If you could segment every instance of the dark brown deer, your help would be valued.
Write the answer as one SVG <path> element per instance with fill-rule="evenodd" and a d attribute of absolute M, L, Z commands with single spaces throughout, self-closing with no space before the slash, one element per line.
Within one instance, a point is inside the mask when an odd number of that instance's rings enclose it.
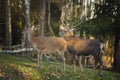
<path fill-rule="evenodd" d="M 81 56 L 85 56 L 92 55 L 94 57 L 96 64 L 97 64 L 99 69 L 98 74 L 101 75 L 102 75 L 102 55 L 104 52 L 103 48 L 103 44 L 99 41 L 94 39 L 82 39 L 78 37 L 74 37 L 72 32 L 71 29 L 64 28 L 66 29 L 62 28 L 62 31 L 61 29 L 60 35 L 64 37 L 67 42 L 67 49 L 70 54 L 72 54 L 73 59 L 74 69 L 73 69 L 75 73 L 75 68 L 77 56 L 79 59 L 79 63 L 81 71 L 83 72 L 83 70 L 81 62 Z"/>
<path fill-rule="evenodd" d="M 56 52 L 62 57 L 63 63 L 63 69 L 65 72 L 65 59 L 64 54 L 66 50 L 67 46 L 66 42 L 63 38 L 55 37 L 49 37 L 37 36 L 36 38 L 35 34 L 34 25 L 33 27 L 29 27 L 27 31 L 28 35 L 28 38 L 33 47 L 38 51 L 38 61 L 37 59 L 38 63 L 38 68 L 41 68 L 42 64 L 42 55 L 46 54 L 47 53 L 56 53 Z"/>

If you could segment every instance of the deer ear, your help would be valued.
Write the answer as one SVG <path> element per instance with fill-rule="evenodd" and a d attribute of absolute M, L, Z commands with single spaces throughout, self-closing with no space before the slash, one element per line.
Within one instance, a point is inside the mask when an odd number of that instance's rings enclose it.
<path fill-rule="evenodd" d="M 32 30 L 34 30 L 35 26 L 33 25 L 31 29 Z"/>
<path fill-rule="evenodd" d="M 36 26 L 34 29 L 35 30 L 37 30 Z"/>
<path fill-rule="evenodd" d="M 60 30 L 64 30 L 65 29 L 63 25 L 60 25 Z"/>

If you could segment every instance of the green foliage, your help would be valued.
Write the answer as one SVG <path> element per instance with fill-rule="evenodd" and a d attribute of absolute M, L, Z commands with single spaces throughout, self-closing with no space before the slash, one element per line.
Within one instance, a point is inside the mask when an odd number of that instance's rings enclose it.
<path fill-rule="evenodd" d="M 0 69 L 3 71 L 0 72 L 2 75 L 1 77 L 0 75 L 0 79 L 7 80 L 7 79 L 10 80 L 8 79 L 17 80 L 25 80 L 23 79 L 30 80 L 39 80 L 37 79 L 41 80 L 41 75 L 36 71 L 34 67 L 35 67 L 36 63 L 35 65 L 34 63 L 30 61 L 30 62 L 26 59 L 18 57 L 16 57 L 6 54 L 2 54 L 1 52 L 0 57 L 1 57 L 0 60 L 0 64 L 3 66 L 0 66 Z"/>
<path fill-rule="evenodd" d="M 117 6 L 118 1 L 116 0 L 105 0 L 105 3 L 102 5 L 100 5 L 96 4 L 96 9 L 95 14 L 99 16 L 105 16 L 114 18 L 118 15 L 117 10 L 117 8 L 118 4 Z"/>
<path fill-rule="evenodd" d="M 80 72 L 79 68 L 77 67 L 76 73 L 73 73 L 72 66 L 73 65 L 66 65 L 66 69 L 65 73 L 63 72 L 62 67 L 62 63 L 57 61 L 56 62 L 47 60 L 45 59 L 43 59 L 43 66 L 41 70 L 37 71 L 36 68 L 37 64 L 36 64 L 37 62 L 32 60 L 32 62 L 30 58 L 22 57 L 13 56 L 8 54 L 2 53 L 0 53 L 0 79 L 5 80 L 10 80 L 8 79 L 17 80 L 119 80 L 120 78 L 120 74 L 118 73 L 116 73 L 108 71 L 103 71 L 103 76 L 101 77 L 100 78 L 97 74 L 98 71 L 93 69 L 88 68 L 84 68 L 84 73 Z"/>
<path fill-rule="evenodd" d="M 85 31 L 87 37 L 89 38 L 90 35 L 94 36 L 94 37 L 103 41 L 103 40 L 109 36 L 112 36 L 114 33 L 113 27 L 114 28 L 112 20 L 114 19 L 108 17 L 102 16 L 103 17 L 99 17 L 86 21 L 85 21 L 80 25 L 77 27 L 77 31 L 81 31 L 80 32 L 81 35 L 79 36 L 82 36 L 84 31 Z"/>
<path fill-rule="evenodd" d="M 94 36 L 94 37 L 103 41 L 103 40 L 107 40 L 109 36 L 110 37 L 113 37 L 117 30 L 118 31 L 120 29 L 119 27 L 119 23 L 116 19 L 119 14 L 118 15 L 117 9 L 118 5 L 117 4 L 117 0 L 105 0 L 105 3 L 101 4 L 103 5 L 99 4 L 95 4 L 95 15 L 93 15 L 97 17 L 96 18 L 90 19 L 86 21 L 82 21 L 82 22 L 83 23 L 78 26 L 77 26 L 76 30 L 78 34 L 78 32 L 80 33 L 80 37 L 83 37 L 84 31 L 85 33 L 87 38 L 89 38 L 90 35 Z M 73 19 L 72 23 L 78 23 L 79 25 L 78 19 Z"/>

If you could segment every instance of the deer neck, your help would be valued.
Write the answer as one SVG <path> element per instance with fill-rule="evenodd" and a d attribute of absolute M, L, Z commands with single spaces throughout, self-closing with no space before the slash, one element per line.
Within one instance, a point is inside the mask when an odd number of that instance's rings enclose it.
<path fill-rule="evenodd" d="M 33 44 L 35 41 L 35 34 L 32 30 L 29 34 L 28 32 L 28 40 L 31 41 L 29 42 Z"/>

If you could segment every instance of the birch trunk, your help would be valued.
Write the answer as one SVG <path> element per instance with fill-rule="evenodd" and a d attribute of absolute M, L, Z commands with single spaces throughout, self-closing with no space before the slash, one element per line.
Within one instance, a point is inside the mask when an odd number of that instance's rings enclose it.
<path fill-rule="evenodd" d="M 28 27 L 30 27 L 30 0 L 25 0 L 25 4 L 26 10 L 25 9 L 26 17 L 26 22 L 25 26 Z"/>
<path fill-rule="evenodd" d="M 30 28 L 30 0 L 25 0 L 25 11 L 26 17 L 25 22 L 26 20 L 25 25 L 25 31 L 26 31 L 29 26 Z M 29 46 L 29 41 L 28 43 L 27 33 L 26 32 L 23 32 L 22 47 L 22 48 L 26 47 L 27 49 Z M 23 57 L 24 53 L 24 51 L 22 55 Z"/>
<path fill-rule="evenodd" d="M 88 20 L 87 15 L 88 17 L 88 0 L 85 0 L 85 20 Z"/>
<path fill-rule="evenodd" d="M 91 3 L 91 7 L 90 11 L 91 9 L 90 19 L 94 18 L 95 5 L 94 2 L 95 4 L 95 0 L 92 0 Z"/>
<path fill-rule="evenodd" d="M 30 27 L 30 0 L 25 0 L 25 4 L 26 10 L 25 11 L 26 17 L 25 30 L 26 31 L 27 28 Z M 28 42 L 27 33 L 25 32 L 24 37 L 25 41 L 24 39 L 25 45 L 25 47 L 28 47 L 29 43 Z"/>

